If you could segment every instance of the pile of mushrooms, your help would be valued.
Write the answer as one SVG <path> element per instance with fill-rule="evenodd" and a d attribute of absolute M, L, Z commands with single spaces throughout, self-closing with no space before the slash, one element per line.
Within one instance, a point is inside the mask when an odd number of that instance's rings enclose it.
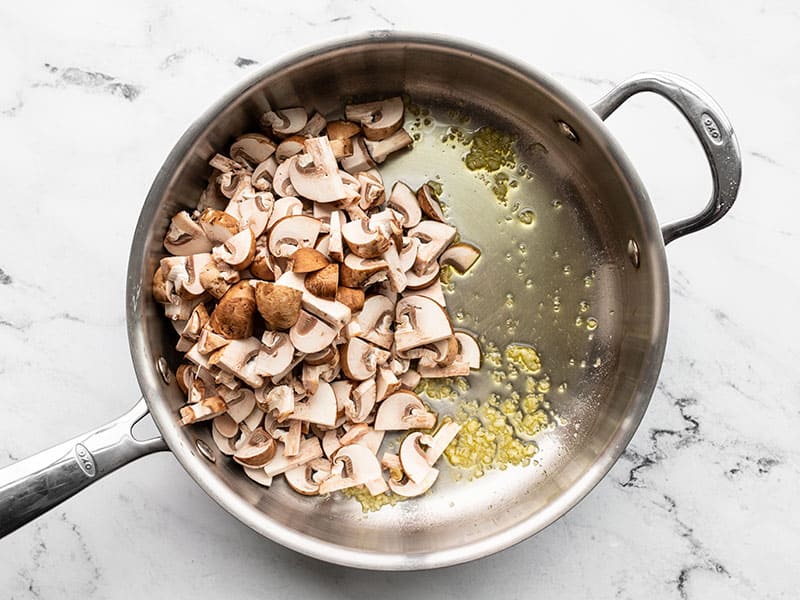
<path fill-rule="evenodd" d="M 214 170 L 195 210 L 174 214 L 163 244 L 170 255 L 162 259 L 153 277 L 153 293 L 179 334 L 177 348 L 186 358 L 176 371 L 177 382 L 188 398 L 179 415 L 184 426 L 211 420 L 214 441 L 222 453 L 232 457 L 254 481 L 267 486 L 280 474 L 296 492 L 311 496 L 363 485 L 373 496 L 388 491 L 409 498 L 426 492 L 439 476 L 434 465 L 459 431 L 459 425 L 444 418 L 437 428 L 437 417 L 413 391 L 422 378 L 465 376 L 481 365 L 480 347 L 470 334 L 453 330 L 438 275 L 443 264 L 465 273 L 481 255 L 472 244 L 453 243 L 457 230 L 447 223 L 435 195 L 427 184 L 415 191 L 399 180 L 388 191 L 376 165 L 413 142 L 403 126 L 404 104 L 397 98 L 345 106 L 345 120 L 329 120 L 298 107 L 267 112 L 260 120 L 265 133 L 244 133 L 233 142 L 227 156 L 217 154 L 209 161 Z M 386 432 L 410 431 L 395 453 L 379 452 Z"/>

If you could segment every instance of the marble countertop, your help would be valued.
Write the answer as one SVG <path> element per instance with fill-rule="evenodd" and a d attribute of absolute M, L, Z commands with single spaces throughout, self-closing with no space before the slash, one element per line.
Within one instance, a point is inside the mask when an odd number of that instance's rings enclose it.
<path fill-rule="evenodd" d="M 125 334 L 123 294 L 128 250 L 141 203 L 165 155 L 193 119 L 227 89 L 263 62 L 320 39 L 372 29 L 433 30 L 475 40 L 539 66 L 588 103 L 631 74 L 646 69 L 668 69 L 698 81 L 721 103 L 736 128 L 745 161 L 740 201 L 722 223 L 668 247 L 672 292 L 670 336 L 660 382 L 646 416 L 627 451 L 608 476 L 577 508 L 533 539 L 483 561 L 433 572 L 397 574 L 361 572 L 318 563 L 265 540 L 227 515 L 196 486 L 168 452 L 148 457 L 118 472 L 0 542 L 0 596 L 14 598 L 246 597 L 511 598 L 796 598 L 800 577 L 796 568 L 800 537 L 797 498 L 800 491 L 800 373 L 791 349 L 797 346 L 799 166 L 796 147 L 800 124 L 800 9 L 791 1 L 638 3 L 531 3 L 527 9 L 502 0 L 472 10 L 467 3 L 310 0 L 302 3 L 171 1 L 154 2 L 13 3 L 0 7 L 0 133 L 4 207 L 0 230 L 0 464 L 7 464 L 120 415 L 139 397 Z M 711 190 L 707 167 L 690 129 L 670 106 L 655 97 L 638 97 L 608 121 L 648 186 L 662 222 L 695 211 Z"/>

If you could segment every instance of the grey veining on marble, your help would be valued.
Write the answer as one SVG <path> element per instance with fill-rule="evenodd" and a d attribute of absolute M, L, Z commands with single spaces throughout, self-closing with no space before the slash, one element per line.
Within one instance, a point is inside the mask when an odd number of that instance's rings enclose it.
<path fill-rule="evenodd" d="M 718 99 L 736 128 L 745 160 L 740 202 L 719 225 L 668 247 L 673 305 L 666 359 L 652 404 L 631 446 L 606 479 L 570 514 L 533 539 L 478 563 L 418 574 L 369 573 L 329 566 L 278 547 L 238 524 L 204 495 L 168 454 L 151 456 L 113 475 L 0 543 L 0 598 L 64 598 L 200 597 L 405 598 L 782 598 L 798 597 L 800 534 L 800 369 L 797 364 L 800 234 L 798 135 L 800 131 L 800 7 L 793 1 L 736 2 L 602 3 L 456 3 L 319 0 L 298 3 L 179 1 L 116 3 L 95 1 L 83 3 L 7 3 L 0 8 L 0 162 L 3 183 L 0 258 L 0 466 L 118 416 L 138 398 L 125 336 L 123 294 L 128 248 L 141 202 L 164 157 L 191 121 L 229 87 L 259 65 L 308 43 L 368 29 L 432 30 L 472 39 L 539 66 L 588 103 L 637 70 L 667 69 L 696 80 Z M 683 216 L 704 203 L 711 186 L 699 146 L 681 117 L 661 100 L 638 96 L 608 121 L 644 179 L 663 221 Z"/>

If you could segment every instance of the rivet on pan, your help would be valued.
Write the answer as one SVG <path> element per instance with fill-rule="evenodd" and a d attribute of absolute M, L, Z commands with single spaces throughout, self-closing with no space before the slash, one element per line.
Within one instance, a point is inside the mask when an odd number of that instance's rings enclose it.
<path fill-rule="evenodd" d="M 636 268 L 640 268 L 640 252 L 639 247 L 636 241 L 632 239 L 629 239 L 627 247 L 627 252 L 632 264 Z"/>
<path fill-rule="evenodd" d="M 171 375 L 167 361 L 164 357 L 160 357 L 156 363 L 157 369 L 163 380 L 167 384 L 171 384 Z"/>
<path fill-rule="evenodd" d="M 562 134 L 568 139 L 573 142 L 578 142 L 579 138 L 577 134 L 571 126 L 562 120 L 558 120 L 557 123 Z"/>
<path fill-rule="evenodd" d="M 215 463 L 216 459 L 211 449 L 205 441 L 201 439 L 197 439 L 195 443 L 196 447 L 200 453 L 202 455 L 208 460 L 213 463 Z"/>

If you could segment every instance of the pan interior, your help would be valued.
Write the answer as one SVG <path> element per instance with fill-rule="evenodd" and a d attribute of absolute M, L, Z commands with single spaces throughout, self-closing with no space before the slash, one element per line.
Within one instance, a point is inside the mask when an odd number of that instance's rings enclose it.
<path fill-rule="evenodd" d="M 598 122 L 540 76 L 512 68 L 506 61 L 450 45 L 417 39 L 400 41 L 389 38 L 341 45 L 279 66 L 211 110 L 179 143 L 155 183 L 140 218 L 129 273 L 129 327 L 136 371 L 159 428 L 182 463 L 206 490 L 226 508 L 261 533 L 304 552 L 336 562 L 385 568 L 437 566 L 491 553 L 541 529 L 577 502 L 604 474 L 624 448 L 645 410 L 660 364 L 666 325 L 666 290 L 662 244 L 644 193 Z M 163 252 L 160 244 L 172 213 L 195 204 L 210 172 L 207 161 L 217 151 L 225 152 L 234 136 L 257 128 L 257 118 L 266 108 L 302 105 L 336 117 L 348 97 L 371 98 L 406 93 L 416 105 L 430 108 L 441 126 L 457 120 L 467 129 L 488 125 L 516 136 L 517 165 L 528 167 L 502 206 L 481 175 L 467 170 L 460 158 L 465 149 L 440 141 L 443 130 L 428 126 L 414 150 L 389 159 L 382 169 L 387 185 L 399 178 L 414 186 L 431 179 L 442 182 L 450 217 L 464 239 L 478 245 L 484 253 L 472 273 L 455 281 L 455 292 L 446 299 L 455 325 L 485 336 L 501 348 L 512 342 L 534 345 L 552 382 L 548 399 L 558 422 L 535 437 L 540 450 L 531 465 L 491 471 L 471 481 L 445 468 L 431 494 L 366 514 L 351 498 L 300 497 L 279 480 L 268 490 L 245 478 L 239 467 L 217 452 L 213 464 L 195 449 L 198 437 L 214 448 L 206 427 L 181 429 L 174 423 L 183 398 L 175 383 L 163 385 L 154 368 L 159 356 L 167 356 L 173 369 L 179 364 L 174 331 L 150 295 L 150 276 Z M 485 401 L 491 386 L 488 366 L 472 379 L 467 399 Z M 633 269 L 627 250 L 630 238 L 639 244 L 641 266 Z M 532 210 L 533 224 L 519 221 L 523 209 Z"/>

